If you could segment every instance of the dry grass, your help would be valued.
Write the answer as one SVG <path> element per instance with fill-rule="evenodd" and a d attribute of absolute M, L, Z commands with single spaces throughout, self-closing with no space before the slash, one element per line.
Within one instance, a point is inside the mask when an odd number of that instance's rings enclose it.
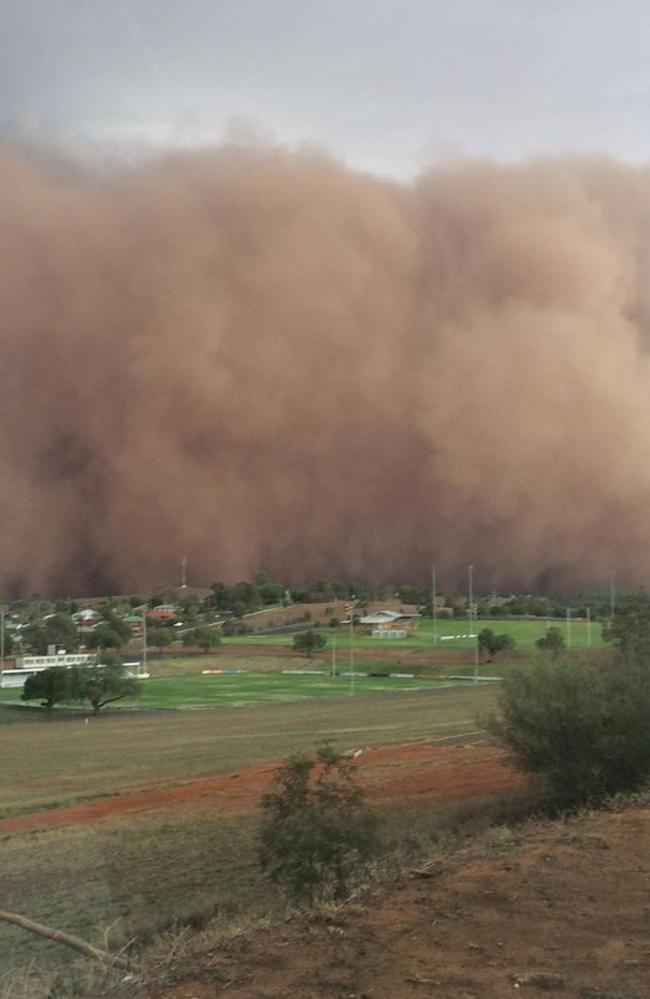
<path fill-rule="evenodd" d="M 115 714 L 93 720 L 87 726 L 82 719 L 10 725 L 2 728 L 2 772 L 0 776 L 0 815 L 8 815 L 115 794 L 160 782 L 169 784 L 230 768 L 281 759 L 294 752 L 310 749 L 325 738 L 340 748 L 418 741 L 473 730 L 477 713 L 489 706 L 494 696 L 493 689 L 469 687 L 349 697 L 187 713 Z"/>

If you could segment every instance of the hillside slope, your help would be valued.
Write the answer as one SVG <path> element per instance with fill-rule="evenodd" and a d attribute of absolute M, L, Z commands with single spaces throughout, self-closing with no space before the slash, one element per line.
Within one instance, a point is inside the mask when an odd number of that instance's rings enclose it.
<path fill-rule="evenodd" d="M 329 917 L 298 918 L 275 928 L 238 937 L 191 955 L 144 985 L 132 986 L 126 994 L 143 999 L 286 999 L 391 999 L 434 996 L 438 999 L 501 999 L 509 995 L 547 995 L 596 999 L 646 999 L 650 993 L 650 808 L 635 808 L 621 812 L 586 815 L 567 823 L 530 825 L 521 833 L 495 829 L 480 844 L 408 875 L 398 886 L 381 888 Z"/>

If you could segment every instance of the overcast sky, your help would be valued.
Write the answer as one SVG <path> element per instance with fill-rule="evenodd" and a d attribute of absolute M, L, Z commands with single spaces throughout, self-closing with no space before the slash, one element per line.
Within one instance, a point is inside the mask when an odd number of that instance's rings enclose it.
<path fill-rule="evenodd" d="M 647 0 L 0 0 L 0 134 L 93 143 L 190 145 L 218 141 L 233 128 L 253 128 L 285 142 L 316 141 L 357 167 L 406 178 L 434 157 L 450 154 L 489 155 L 507 161 L 538 152 L 603 151 L 631 160 L 650 160 L 650 5 Z"/>

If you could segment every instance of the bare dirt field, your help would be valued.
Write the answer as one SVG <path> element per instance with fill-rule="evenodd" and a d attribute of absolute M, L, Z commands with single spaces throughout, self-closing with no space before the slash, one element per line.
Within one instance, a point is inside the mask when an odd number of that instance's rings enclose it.
<path fill-rule="evenodd" d="M 368 797 L 376 800 L 409 799 L 425 796 L 432 802 L 459 800 L 475 796 L 507 792 L 521 786 L 523 779 L 508 766 L 503 751 L 483 743 L 481 733 L 441 740 L 441 744 L 424 744 L 375 748 L 364 751 L 355 762 Z M 257 807 L 261 795 L 272 783 L 278 764 L 272 762 L 262 765 L 221 772 L 207 778 L 189 781 L 173 787 L 158 784 L 134 793 L 126 793 L 82 804 L 19 815 L 0 820 L 0 835 L 14 834 L 49 828 L 92 823 L 126 814 L 182 805 L 183 811 L 202 809 L 217 812 L 247 811 Z"/>
<path fill-rule="evenodd" d="M 503 999 L 508 996 L 549 996 L 571 999 L 643 999 L 650 995 L 650 810 L 638 808 L 623 812 L 586 815 L 567 823 L 531 825 L 518 832 L 492 830 L 491 839 L 413 872 L 396 887 L 384 887 L 328 915 L 297 918 L 272 929 L 237 936 L 216 947 L 195 951 L 146 985 L 125 986 L 118 995 L 148 999 L 400 999 Z"/>

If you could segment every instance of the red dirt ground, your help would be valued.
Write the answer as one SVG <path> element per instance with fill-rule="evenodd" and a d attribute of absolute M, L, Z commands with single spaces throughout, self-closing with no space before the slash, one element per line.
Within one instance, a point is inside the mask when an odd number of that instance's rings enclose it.
<path fill-rule="evenodd" d="M 456 800 L 509 791 L 522 786 L 522 778 L 508 766 L 503 751 L 487 744 L 439 745 L 423 744 L 367 749 L 355 762 L 359 769 L 362 784 L 370 798 L 380 801 L 398 798 L 407 799 L 425 795 L 430 802 Z M 0 819 L 0 835 L 23 833 L 38 829 L 92 823 L 130 813 L 162 808 L 183 802 L 185 808 L 237 811 L 249 810 L 257 806 L 260 796 L 271 785 L 278 763 L 271 763 L 235 771 L 221 772 L 207 778 L 195 780 L 171 788 L 161 785 L 83 804 Z"/>
<path fill-rule="evenodd" d="M 650 809 L 631 809 L 623 813 L 587 815 L 572 822 L 536 825 L 512 834 L 508 840 L 476 846 L 404 878 L 397 886 L 381 888 L 336 911 L 311 918 L 305 915 L 275 927 L 235 937 L 212 946 L 197 941 L 196 950 L 164 970 L 158 980 L 136 983 L 119 991 L 120 999 L 313 999 L 504 999 L 508 996 L 572 999 L 646 999 L 650 994 Z"/>

